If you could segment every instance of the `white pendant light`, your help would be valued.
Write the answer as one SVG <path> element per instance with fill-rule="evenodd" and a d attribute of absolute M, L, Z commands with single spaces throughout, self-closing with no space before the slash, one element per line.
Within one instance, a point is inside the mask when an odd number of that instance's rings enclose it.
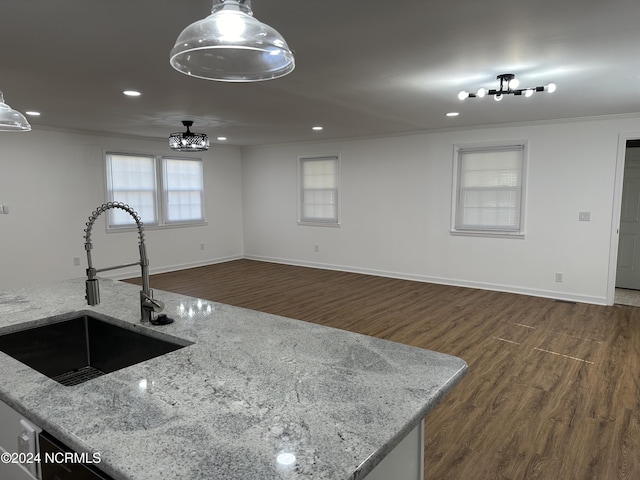
<path fill-rule="evenodd" d="M 19 112 L 11 108 L 9 105 L 5 104 L 2 92 L 0 90 L 0 131 L 15 132 L 31 131 L 31 126 L 24 116 Z"/>
<path fill-rule="evenodd" d="M 214 0 L 211 15 L 190 25 L 182 31 L 170 53 L 170 65 L 181 73 L 203 79 L 231 82 L 252 82 L 279 78 L 293 71 L 295 65 L 294 56 L 284 39 L 276 30 L 254 18 L 251 8 L 251 0 Z"/>

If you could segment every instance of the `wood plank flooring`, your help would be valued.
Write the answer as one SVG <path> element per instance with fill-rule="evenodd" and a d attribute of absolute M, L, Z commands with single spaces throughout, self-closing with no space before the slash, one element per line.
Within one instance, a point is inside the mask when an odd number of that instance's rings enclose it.
<path fill-rule="evenodd" d="M 502 479 L 585 480 L 640 480 L 640 308 L 618 305 L 611 307 L 568 303 L 541 298 L 245 260 L 151 276 L 151 287 L 340 328 L 459 356 L 469 363 L 469 374 L 426 419 L 425 470 L 427 479 L 476 480 Z"/>

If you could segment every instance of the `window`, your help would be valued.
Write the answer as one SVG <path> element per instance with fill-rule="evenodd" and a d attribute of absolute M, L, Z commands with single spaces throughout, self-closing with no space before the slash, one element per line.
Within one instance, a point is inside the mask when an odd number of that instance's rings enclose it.
<path fill-rule="evenodd" d="M 203 205 L 203 181 L 202 162 L 198 160 L 191 160 L 171 158 L 163 158 L 164 201 L 165 223 L 204 222 Z"/>
<path fill-rule="evenodd" d="M 299 186 L 300 190 L 299 213 L 299 224 L 327 225 L 338 226 L 338 194 L 339 172 L 339 156 L 323 156 L 321 157 L 299 157 Z"/>
<path fill-rule="evenodd" d="M 453 233 L 473 233 L 507 235 L 523 235 L 523 229 L 525 158 L 525 143 L 485 147 L 456 147 L 457 157 L 455 161 L 456 180 L 453 221 Z"/>
<path fill-rule="evenodd" d="M 132 207 L 140 216 L 144 224 L 151 225 L 158 225 L 158 219 L 157 215 L 158 211 L 156 200 L 157 182 L 155 164 L 155 156 L 107 154 L 107 182 L 108 200 L 122 202 Z M 108 224 L 109 228 L 114 227 L 132 226 L 136 224 L 128 213 L 119 209 L 109 210 Z"/>
<path fill-rule="evenodd" d="M 106 153 L 106 176 L 108 201 L 123 202 L 132 207 L 140 216 L 143 223 L 147 226 L 163 226 L 177 224 L 185 224 L 204 223 L 203 196 L 203 176 L 202 161 L 198 159 L 188 159 L 132 154 Z M 110 209 L 108 213 L 108 229 L 126 228 L 135 226 L 135 222 L 128 213 L 118 209 Z"/>

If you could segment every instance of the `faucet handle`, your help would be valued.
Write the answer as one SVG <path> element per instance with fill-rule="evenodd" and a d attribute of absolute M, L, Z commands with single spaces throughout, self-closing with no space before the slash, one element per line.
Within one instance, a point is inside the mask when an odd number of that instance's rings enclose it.
<path fill-rule="evenodd" d="M 165 306 L 163 302 L 159 300 L 151 298 L 149 301 L 150 301 L 153 311 L 157 313 L 163 311 Z"/>
<path fill-rule="evenodd" d="M 142 305 L 143 307 L 153 311 L 154 312 L 161 312 L 164 308 L 164 303 L 161 301 L 153 298 L 153 292 L 151 289 L 148 294 L 142 291 L 140 293 Z"/>
<path fill-rule="evenodd" d="M 164 303 L 161 301 L 153 298 L 153 291 L 149 289 L 148 294 L 147 292 L 140 290 L 141 312 L 141 321 L 144 323 L 149 322 L 154 325 L 165 325 L 173 322 L 173 319 L 171 319 L 164 314 L 158 315 L 157 317 L 153 314 L 160 312 L 164 309 Z"/>

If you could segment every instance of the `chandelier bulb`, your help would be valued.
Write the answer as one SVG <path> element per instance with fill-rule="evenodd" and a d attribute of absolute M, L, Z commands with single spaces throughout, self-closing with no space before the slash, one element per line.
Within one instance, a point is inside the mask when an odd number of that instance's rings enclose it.
<path fill-rule="evenodd" d="M 469 93 L 463 90 L 459 92 L 458 97 L 461 100 L 463 100 L 469 97 Z"/>
<path fill-rule="evenodd" d="M 482 98 L 486 95 L 486 89 L 484 88 L 480 88 L 477 92 L 477 97 Z"/>
<path fill-rule="evenodd" d="M 501 94 L 496 94 L 494 97 L 495 101 L 501 101 L 503 97 L 503 95 Z"/>
<path fill-rule="evenodd" d="M 555 83 L 551 83 L 547 85 L 546 90 L 550 93 L 552 93 L 556 91 L 557 87 Z"/>

